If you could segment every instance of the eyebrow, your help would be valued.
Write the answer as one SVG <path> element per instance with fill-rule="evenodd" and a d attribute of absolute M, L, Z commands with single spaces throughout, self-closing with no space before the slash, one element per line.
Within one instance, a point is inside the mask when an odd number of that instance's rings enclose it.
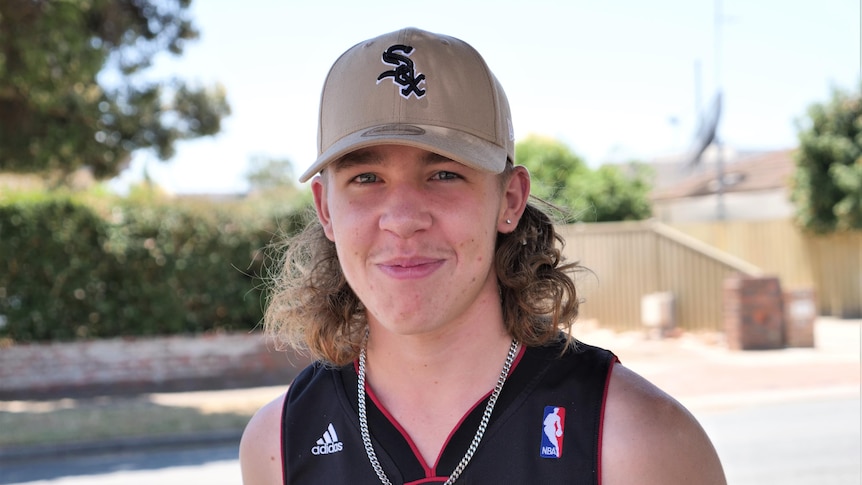
<path fill-rule="evenodd" d="M 360 149 L 349 153 L 334 161 L 332 165 L 335 172 L 347 169 L 357 165 L 380 165 L 384 159 L 378 151 L 372 147 L 370 148 Z M 428 165 L 451 162 L 460 163 L 443 155 L 428 151 L 423 157 L 422 161 Z"/>
<path fill-rule="evenodd" d="M 347 154 L 334 161 L 332 164 L 334 171 L 338 171 L 350 168 L 356 165 L 372 164 L 373 165 L 382 163 L 382 158 L 378 153 L 373 150 L 367 149 L 360 149 Z"/>

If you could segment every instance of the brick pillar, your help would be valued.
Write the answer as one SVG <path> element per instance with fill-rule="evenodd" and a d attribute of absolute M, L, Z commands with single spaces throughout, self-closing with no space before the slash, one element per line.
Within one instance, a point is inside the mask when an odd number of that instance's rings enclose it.
<path fill-rule="evenodd" d="M 724 311 L 725 329 L 728 345 L 732 350 L 777 349 L 785 346 L 784 324 L 784 310 L 782 294 L 778 277 L 749 277 L 740 275 L 726 279 L 724 286 Z"/>

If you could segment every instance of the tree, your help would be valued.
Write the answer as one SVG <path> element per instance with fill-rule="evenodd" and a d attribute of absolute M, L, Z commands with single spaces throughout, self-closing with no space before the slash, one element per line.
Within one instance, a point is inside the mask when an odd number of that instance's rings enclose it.
<path fill-rule="evenodd" d="M 565 145 L 553 139 L 532 135 L 516 144 L 516 162 L 528 168 L 531 174 L 533 194 L 538 197 L 562 209 L 562 219 L 566 222 L 598 222 L 645 219 L 651 215 L 651 207 L 648 197 L 650 188 L 648 171 L 645 166 L 632 162 L 626 171 L 615 165 L 605 165 L 593 171 Z"/>
<path fill-rule="evenodd" d="M 293 172 L 293 164 L 289 159 L 283 158 L 273 158 L 263 155 L 257 155 L 250 158 L 249 167 L 245 175 L 252 191 L 260 191 L 283 190 L 297 191 L 296 185 Z"/>
<path fill-rule="evenodd" d="M 637 162 L 631 162 L 627 165 L 603 165 L 596 170 L 590 172 L 572 187 L 574 193 L 581 193 L 583 198 L 584 213 L 580 220 L 587 222 L 591 222 L 591 216 L 595 215 L 595 222 L 638 220 L 646 219 L 651 216 L 652 212 L 651 204 L 649 199 L 651 171 L 644 165 Z"/>
<path fill-rule="evenodd" d="M 256 215 L 280 220 L 287 217 L 288 221 L 293 220 L 293 213 L 304 207 L 309 207 L 313 205 L 311 192 L 300 187 L 295 181 L 292 161 L 285 158 L 274 158 L 264 155 L 251 156 L 248 170 L 245 175 L 250 187 L 249 193 L 244 201 L 246 205 L 252 207 Z"/>
<path fill-rule="evenodd" d="M 795 154 L 796 170 L 792 180 L 791 199 L 796 205 L 795 220 L 800 227 L 815 233 L 827 233 L 839 231 L 862 230 L 862 101 L 860 93 L 849 94 L 836 89 L 828 103 L 811 105 L 807 111 L 808 117 L 798 123 L 800 145 Z"/>
<path fill-rule="evenodd" d="M 516 162 L 527 167 L 530 172 L 532 181 L 532 193 L 538 197 L 553 203 L 560 204 L 564 207 L 570 206 L 566 201 L 568 188 L 577 183 L 577 179 L 589 171 L 584 161 L 563 144 L 553 139 L 535 135 L 531 135 L 516 144 Z"/>
<path fill-rule="evenodd" d="M 180 56 L 186 43 L 197 38 L 198 34 L 188 17 L 188 0 L 0 0 L 0 171 L 55 174 L 62 176 L 82 167 L 89 167 L 97 178 L 109 178 L 122 170 L 134 150 L 152 149 L 161 160 L 173 157 L 175 141 L 214 134 L 220 131 L 222 118 L 230 112 L 222 87 L 191 87 L 176 79 L 157 81 L 144 76 L 155 57 L 165 52 Z"/>

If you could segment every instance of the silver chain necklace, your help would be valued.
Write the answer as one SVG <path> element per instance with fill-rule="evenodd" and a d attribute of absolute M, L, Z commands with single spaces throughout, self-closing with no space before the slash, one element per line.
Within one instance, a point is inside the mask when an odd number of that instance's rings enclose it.
<path fill-rule="evenodd" d="M 496 402 L 506 381 L 518 349 L 518 342 L 513 339 L 509 349 L 505 363 L 492 393 L 486 406 L 479 426 L 467 451 L 444 485 L 453 485 L 472 458 L 485 432 Z M 372 466 L 381 482 L 385 485 L 392 485 L 381 466 L 372 445 L 367 420 L 365 392 L 366 394 L 366 366 L 367 334 L 359 356 L 358 391 L 359 418 L 362 440 L 367 455 Z"/>

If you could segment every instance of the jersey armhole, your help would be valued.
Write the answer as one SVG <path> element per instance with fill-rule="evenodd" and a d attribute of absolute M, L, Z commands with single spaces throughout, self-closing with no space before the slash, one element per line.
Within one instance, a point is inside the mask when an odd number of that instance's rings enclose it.
<path fill-rule="evenodd" d="M 596 477 L 598 485 L 602 485 L 602 463 L 603 431 L 605 412 L 610 381 L 611 376 L 615 366 L 619 361 L 615 355 L 612 354 L 607 370 L 600 408 L 598 428 L 597 451 Z"/>
<path fill-rule="evenodd" d="M 285 442 L 286 438 L 285 433 L 288 398 L 288 394 L 290 393 L 290 387 L 287 392 L 284 393 L 284 399 L 282 406 L 280 425 L 280 453 L 282 472 L 282 485 L 287 485 L 287 469 L 285 447 Z"/>

